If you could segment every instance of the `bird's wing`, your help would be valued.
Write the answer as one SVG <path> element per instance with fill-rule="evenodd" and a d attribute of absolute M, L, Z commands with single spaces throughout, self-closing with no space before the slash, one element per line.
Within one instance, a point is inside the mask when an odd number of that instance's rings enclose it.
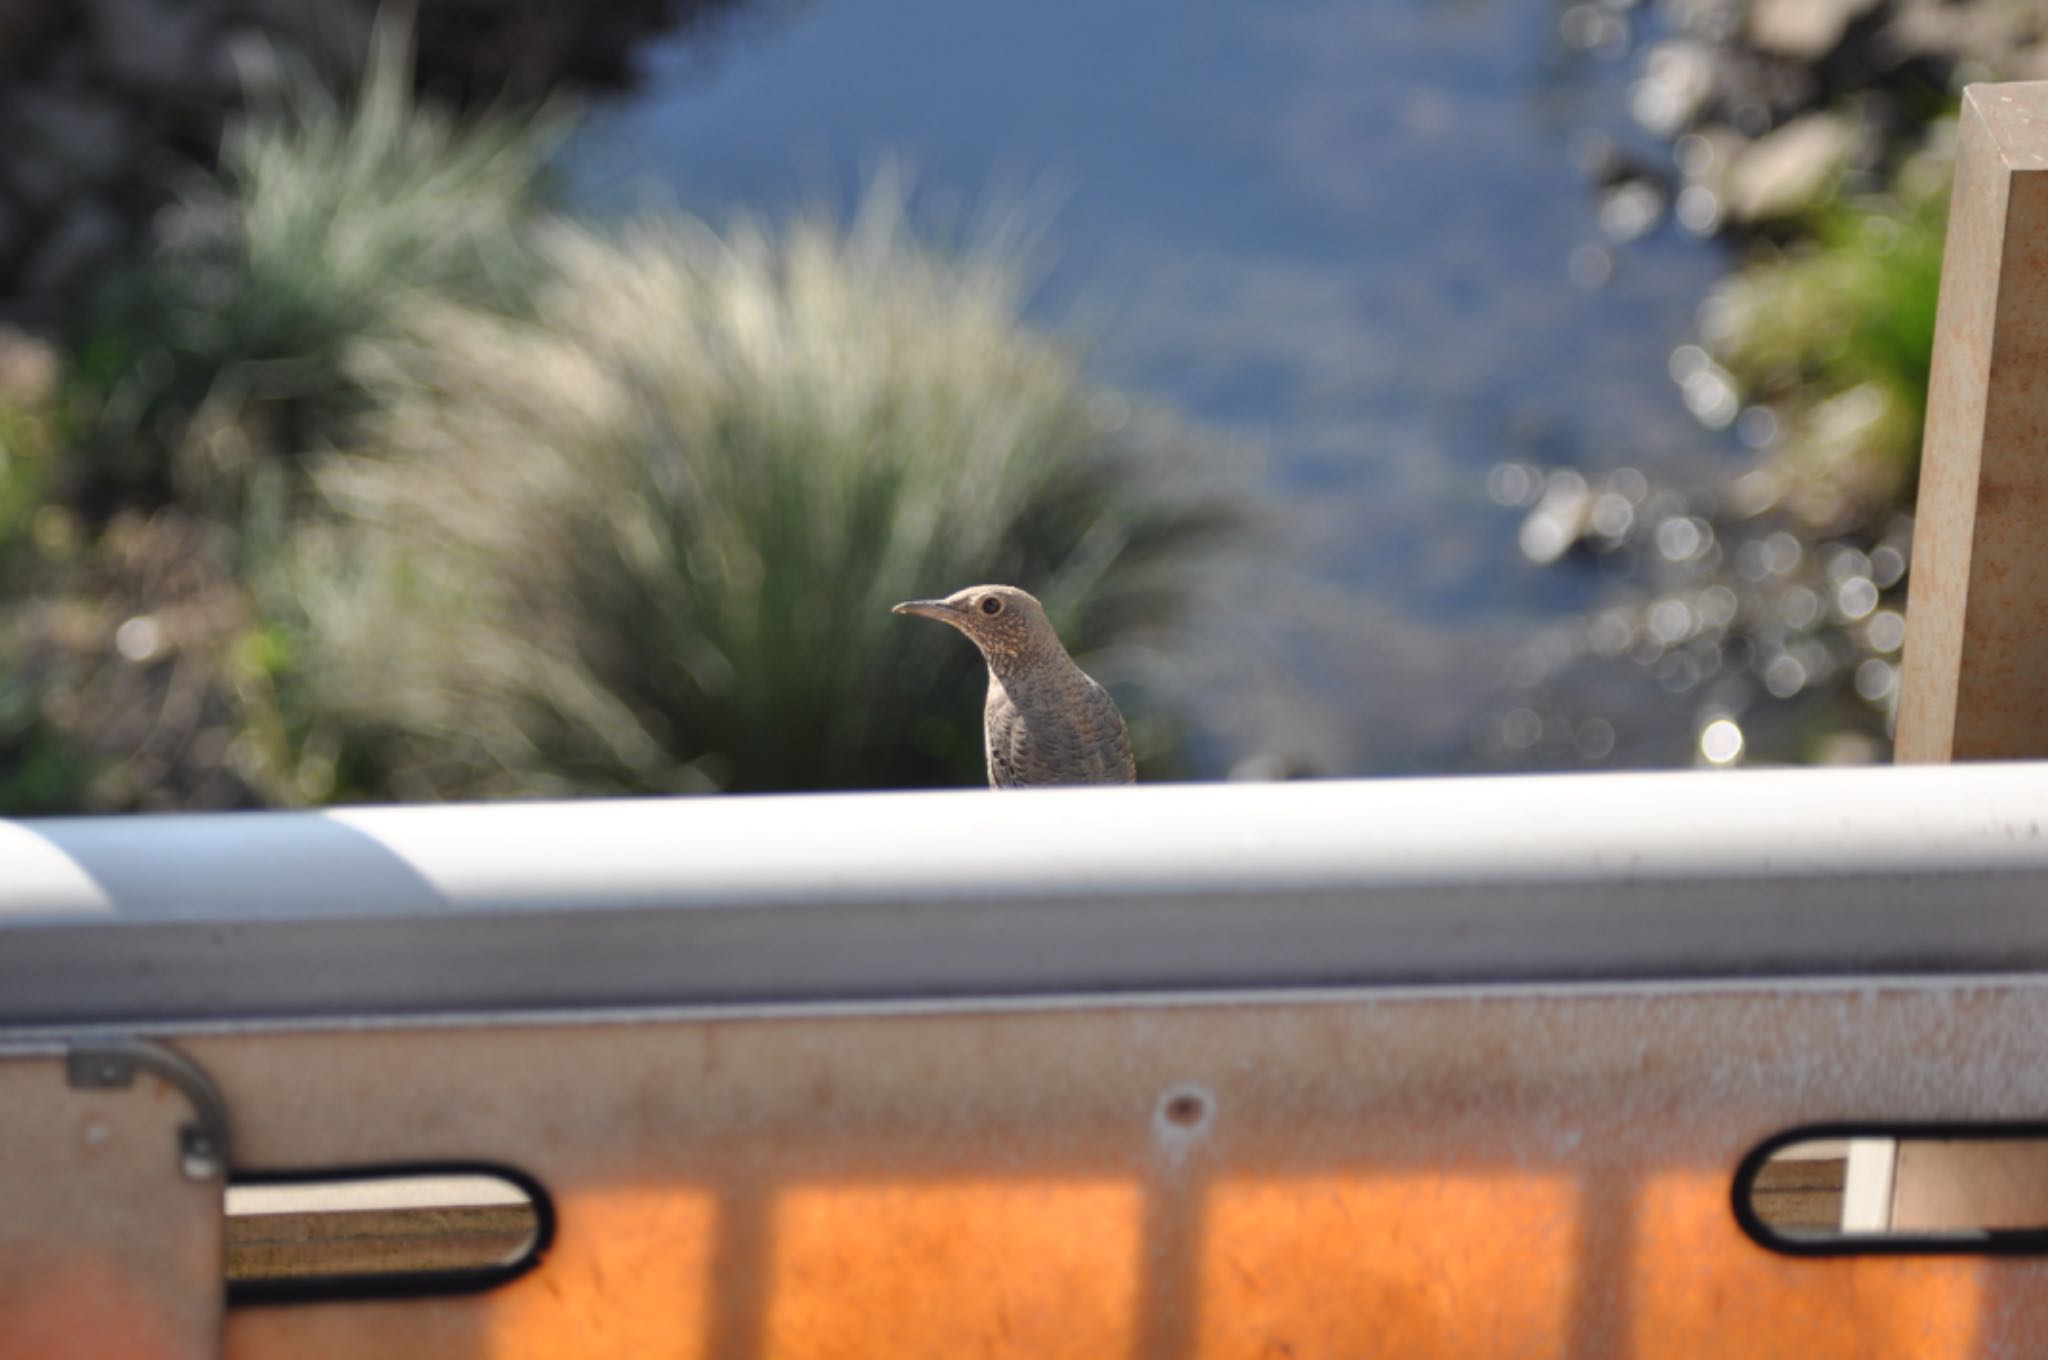
<path fill-rule="evenodd" d="M 987 772 L 991 788 L 1016 787 L 1025 782 L 1018 769 L 1016 748 L 1022 735 L 1021 724 L 1014 709 L 1005 707 L 1000 713 L 992 706 L 985 715 L 984 729 Z"/>
<path fill-rule="evenodd" d="M 1089 755 L 1097 769 L 1099 782 L 1135 782 L 1135 764 L 1126 724 L 1108 691 L 1091 677 L 1085 677 L 1087 681 L 1085 696 L 1079 706 Z"/>

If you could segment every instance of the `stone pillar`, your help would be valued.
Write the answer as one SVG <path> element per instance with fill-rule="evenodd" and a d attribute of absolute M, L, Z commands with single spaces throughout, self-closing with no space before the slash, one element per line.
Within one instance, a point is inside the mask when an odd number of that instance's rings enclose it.
<path fill-rule="evenodd" d="M 1962 99 L 1959 150 L 1941 287 L 1918 503 L 1895 756 L 1901 762 L 2048 757 L 2048 82 L 1972 85 Z"/>

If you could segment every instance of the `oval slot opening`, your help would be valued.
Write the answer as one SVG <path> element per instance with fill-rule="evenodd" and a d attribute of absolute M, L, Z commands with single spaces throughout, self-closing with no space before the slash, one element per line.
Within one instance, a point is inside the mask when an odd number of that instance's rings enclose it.
<path fill-rule="evenodd" d="M 1770 1140 L 1746 1159 L 1735 1180 L 1735 1214 L 1752 1237 L 1774 1250 L 1803 1254 L 2048 1252 L 2048 1126 L 1945 1125 L 1917 1126 L 1891 1125 L 1803 1129 Z"/>
<path fill-rule="evenodd" d="M 464 1292 L 496 1285 L 533 1267 L 552 1234 L 552 1212 L 543 1190 L 525 1174 L 495 1166 L 442 1166 L 238 1174 L 227 1185 L 225 1219 L 228 1301 L 234 1303 Z"/>

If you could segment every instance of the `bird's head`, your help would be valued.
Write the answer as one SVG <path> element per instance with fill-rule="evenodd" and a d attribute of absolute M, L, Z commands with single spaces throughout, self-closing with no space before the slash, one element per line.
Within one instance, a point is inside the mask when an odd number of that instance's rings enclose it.
<path fill-rule="evenodd" d="M 1025 660 L 1049 650 L 1056 653 L 1063 651 L 1039 601 L 1022 589 L 1001 585 L 981 585 L 963 589 L 941 599 L 915 600 L 895 605 L 892 612 L 940 620 L 955 627 L 977 645 L 993 667 Z"/>

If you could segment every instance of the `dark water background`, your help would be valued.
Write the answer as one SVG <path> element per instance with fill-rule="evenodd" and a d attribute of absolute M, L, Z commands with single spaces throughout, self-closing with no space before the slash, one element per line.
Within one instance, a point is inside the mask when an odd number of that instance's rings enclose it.
<path fill-rule="evenodd" d="M 896 160 L 913 171 L 919 212 L 937 219 L 1015 200 L 1050 208 L 1034 320 L 1087 338 L 1090 375 L 1152 396 L 1262 452 L 1254 472 L 1276 525 L 1255 583 L 1227 602 L 1184 672 L 1210 720 L 1204 759 L 1221 770 L 1262 751 L 1286 768 L 1353 774 L 1471 768 L 1477 725 L 1510 654 L 1549 622 L 1591 606 L 1610 587 L 1587 570 L 1530 567 L 1515 548 L 1516 516 L 1487 499 L 1486 472 L 1504 458 L 1701 477 L 1726 464 L 1728 446 L 1688 417 L 1667 376 L 1667 360 L 1725 259 L 1669 223 L 1622 247 L 1603 240 L 1598 195 L 1574 162 L 1589 131 L 1662 166 L 1670 153 L 1626 116 L 1634 60 L 1575 51 L 1561 41 L 1557 0 L 813 0 L 702 44 L 671 43 L 648 51 L 641 92 L 594 115 L 568 151 L 568 176 L 582 206 L 616 212 L 650 200 L 721 221 L 740 211 L 772 219 L 820 203 L 848 213 L 878 169 Z M 1567 263 L 1587 247 L 1608 248 L 1613 274 L 1598 288 L 1575 282 Z M 1655 15 L 1633 11 L 1634 50 L 1654 35 Z"/>

